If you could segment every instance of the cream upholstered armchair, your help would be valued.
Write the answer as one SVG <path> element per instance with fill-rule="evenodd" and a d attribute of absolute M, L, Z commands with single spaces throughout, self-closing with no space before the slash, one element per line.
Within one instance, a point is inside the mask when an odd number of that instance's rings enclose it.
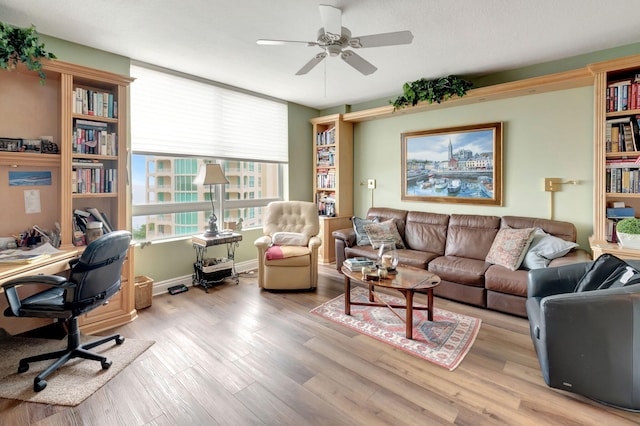
<path fill-rule="evenodd" d="M 317 287 L 318 264 L 318 249 L 321 244 L 321 240 L 319 236 L 319 219 L 317 207 L 314 203 L 301 201 L 279 201 L 269 203 L 264 214 L 263 236 L 258 238 L 254 244 L 258 250 L 258 281 L 259 287 L 267 289 L 283 289 L 287 290 L 302 289 L 313 289 Z"/>

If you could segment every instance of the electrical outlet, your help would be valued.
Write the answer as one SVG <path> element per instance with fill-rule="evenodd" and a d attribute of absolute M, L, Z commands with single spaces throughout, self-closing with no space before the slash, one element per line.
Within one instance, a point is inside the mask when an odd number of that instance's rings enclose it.
<path fill-rule="evenodd" d="M 376 187 L 376 180 L 374 179 L 368 179 L 367 184 L 368 189 L 375 189 Z"/>

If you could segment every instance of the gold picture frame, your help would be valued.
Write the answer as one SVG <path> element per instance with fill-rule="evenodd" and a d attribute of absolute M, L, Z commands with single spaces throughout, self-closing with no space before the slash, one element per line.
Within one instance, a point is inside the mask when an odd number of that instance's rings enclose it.
<path fill-rule="evenodd" d="M 401 133 L 402 155 L 402 200 L 447 203 L 455 203 L 502 206 L 503 198 L 502 147 L 503 143 L 502 130 L 502 122 L 488 123 Z"/>

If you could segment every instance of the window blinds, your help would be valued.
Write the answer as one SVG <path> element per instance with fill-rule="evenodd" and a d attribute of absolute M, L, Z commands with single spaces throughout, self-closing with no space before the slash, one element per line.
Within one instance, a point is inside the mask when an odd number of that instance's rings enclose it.
<path fill-rule="evenodd" d="M 284 163 L 288 162 L 288 113 L 286 104 L 173 74 L 135 65 L 131 65 L 131 75 L 135 80 L 131 87 L 131 121 L 132 149 L 135 153 L 154 154 L 183 155 Z"/>

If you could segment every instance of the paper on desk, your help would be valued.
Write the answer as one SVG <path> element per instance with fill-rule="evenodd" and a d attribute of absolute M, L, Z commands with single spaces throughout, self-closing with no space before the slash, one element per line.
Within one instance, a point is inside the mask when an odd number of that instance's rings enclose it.
<path fill-rule="evenodd" d="M 35 248 L 30 250 L 12 249 L 0 251 L 0 263 L 28 263 L 45 258 L 53 254 L 61 253 L 62 251 L 55 248 L 50 243 L 45 243 Z"/>
<path fill-rule="evenodd" d="M 32 249 L 28 251 L 28 253 L 40 255 L 41 254 L 50 254 L 48 255 L 62 253 L 63 251 L 55 248 L 48 242 L 46 242 L 37 247 Z"/>

